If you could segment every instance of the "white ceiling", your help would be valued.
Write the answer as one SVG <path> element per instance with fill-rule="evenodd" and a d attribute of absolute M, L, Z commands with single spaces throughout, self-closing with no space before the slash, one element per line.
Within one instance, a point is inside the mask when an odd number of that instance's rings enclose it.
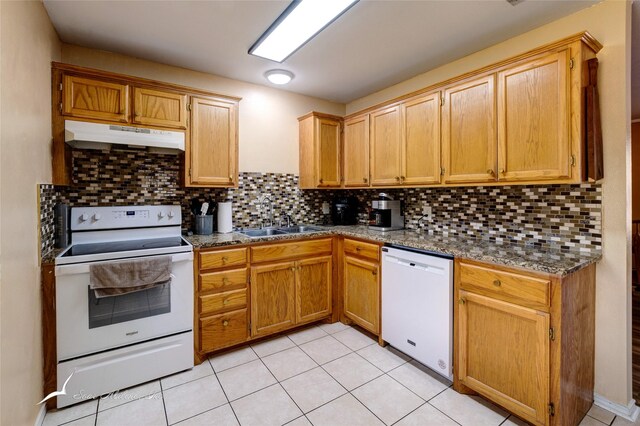
<path fill-rule="evenodd" d="M 262 75 L 269 69 L 280 68 L 292 71 L 297 77 L 284 89 L 338 102 L 346 103 L 579 10 L 595 4 L 599 0 L 527 0 L 514 7 L 504 0 L 384 1 L 362 0 L 293 55 L 281 64 L 246 54 L 248 49 L 288 5 L 289 1 L 277 0 L 265 1 L 89 1 L 44 0 L 44 4 L 55 27 L 63 42 L 101 49 L 259 84 L 270 85 Z"/>

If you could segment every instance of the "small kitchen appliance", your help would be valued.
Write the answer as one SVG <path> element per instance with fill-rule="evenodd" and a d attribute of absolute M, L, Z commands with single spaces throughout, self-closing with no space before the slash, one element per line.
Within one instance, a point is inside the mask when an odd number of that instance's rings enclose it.
<path fill-rule="evenodd" d="M 331 207 L 331 214 L 333 225 L 356 225 L 358 221 L 357 219 L 358 211 L 358 201 L 356 197 L 337 197 L 333 199 Z"/>
<path fill-rule="evenodd" d="M 398 230 L 404 228 L 404 218 L 402 202 L 397 200 L 384 193 L 380 193 L 378 199 L 372 201 L 370 214 L 369 215 L 369 228 L 373 230 L 384 231 Z"/>
<path fill-rule="evenodd" d="M 70 209 L 71 246 L 55 258 L 55 289 L 57 373 L 57 390 L 65 386 L 66 394 L 57 396 L 57 407 L 59 408 L 185 370 L 193 367 L 193 248 L 181 235 L 181 206 L 156 206 L 80 207 Z M 163 262 L 171 279 L 140 290 L 132 285 L 125 294 L 102 296 L 92 288 L 95 269 L 139 268 L 139 279 L 152 274 L 157 270 L 144 271 L 144 265 Z M 115 278 L 123 277 L 120 286 L 125 287 L 133 277 L 124 273 Z"/>

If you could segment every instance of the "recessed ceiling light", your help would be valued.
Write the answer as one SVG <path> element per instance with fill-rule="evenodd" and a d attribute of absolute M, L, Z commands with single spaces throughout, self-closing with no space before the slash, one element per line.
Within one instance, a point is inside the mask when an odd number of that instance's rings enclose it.
<path fill-rule="evenodd" d="M 249 50 L 250 54 L 278 62 L 282 62 L 288 57 L 340 16 L 359 0 L 294 0 Z"/>
<path fill-rule="evenodd" d="M 284 70 L 270 70 L 265 73 L 265 77 L 271 82 L 278 85 L 283 85 L 288 83 L 292 80 L 294 76 L 291 72 Z"/>

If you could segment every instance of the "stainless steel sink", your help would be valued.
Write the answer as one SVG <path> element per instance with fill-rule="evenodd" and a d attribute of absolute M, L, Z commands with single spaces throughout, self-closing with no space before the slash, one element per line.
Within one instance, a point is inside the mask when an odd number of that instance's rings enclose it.
<path fill-rule="evenodd" d="M 318 227 L 307 225 L 297 225 L 299 226 L 284 227 L 274 228 L 252 229 L 246 229 L 235 231 L 250 238 L 257 238 L 271 236 L 315 232 L 323 230 Z"/>

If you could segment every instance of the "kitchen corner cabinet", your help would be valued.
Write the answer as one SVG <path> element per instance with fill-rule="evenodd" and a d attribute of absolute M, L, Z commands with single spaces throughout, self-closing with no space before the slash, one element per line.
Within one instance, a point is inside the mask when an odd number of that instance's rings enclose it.
<path fill-rule="evenodd" d="M 185 153 L 187 170 L 186 186 L 227 187 L 238 186 L 238 115 L 237 102 L 214 98 L 202 97 L 191 97 L 190 104 L 191 113 L 190 128 L 190 134 L 187 140 Z"/>
<path fill-rule="evenodd" d="M 343 296 L 344 314 L 347 318 L 366 330 L 376 335 L 380 335 L 380 325 L 381 309 L 380 298 L 381 294 L 380 285 L 380 245 L 345 238 L 343 245 L 343 259 L 342 272 L 344 292 Z"/>
<path fill-rule="evenodd" d="M 184 93 L 179 93 L 142 87 L 133 87 L 134 105 L 134 110 L 133 123 L 138 124 L 179 129 L 187 129 L 187 97 Z"/>
<path fill-rule="evenodd" d="M 341 183 L 341 155 L 342 121 L 340 117 L 314 112 L 298 118 L 299 122 L 300 177 L 299 184 L 301 189 L 339 187 Z"/>
<path fill-rule="evenodd" d="M 477 392 L 534 425 L 578 425 L 593 402 L 595 318 L 595 264 L 564 277 L 525 271 L 457 258 L 455 266 L 455 296 L 458 302 L 454 306 L 454 336 L 455 344 L 454 389 L 463 393 Z"/>
<path fill-rule="evenodd" d="M 369 114 L 344 120 L 343 162 L 343 183 L 344 187 L 368 187 L 370 183 L 369 156 Z"/>

